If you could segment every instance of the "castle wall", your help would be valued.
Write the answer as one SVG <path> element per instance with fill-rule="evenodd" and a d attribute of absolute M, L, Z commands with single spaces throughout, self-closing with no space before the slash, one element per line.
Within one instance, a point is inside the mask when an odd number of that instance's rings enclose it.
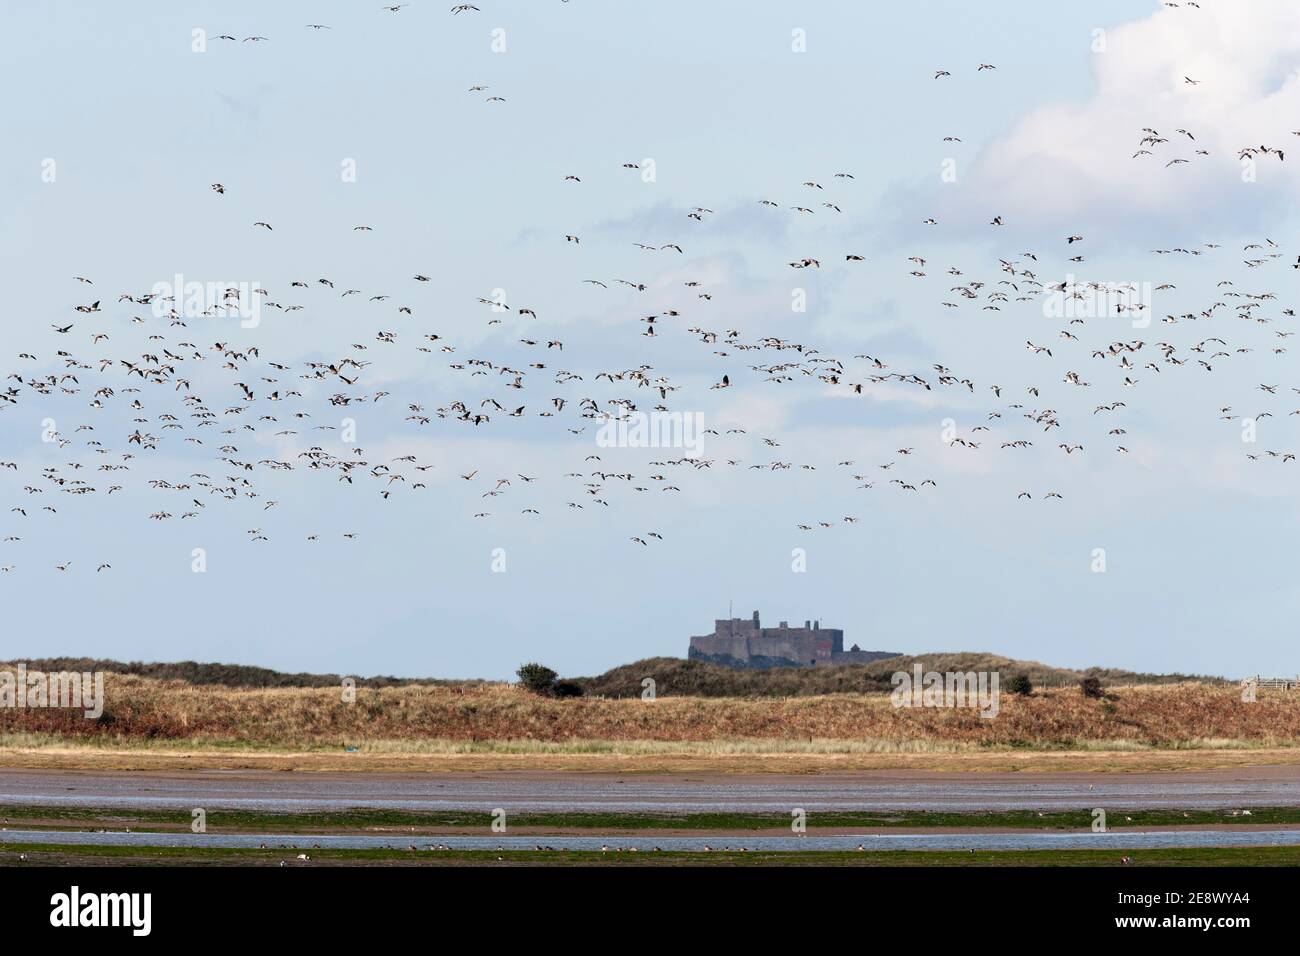
<path fill-rule="evenodd" d="M 828 632 L 824 632 L 801 628 L 791 629 L 762 629 L 759 635 L 750 639 L 748 643 L 750 655 L 791 660 L 801 665 L 811 665 L 820 660 L 830 660 L 833 642 Z"/>
<path fill-rule="evenodd" d="M 751 657 L 746 636 L 732 637 L 729 633 L 725 634 L 715 634 L 691 638 L 690 646 L 691 656 L 724 657 L 731 657 L 742 661 Z"/>
<path fill-rule="evenodd" d="M 817 621 L 807 621 L 804 627 L 789 628 L 783 621 L 777 628 L 762 628 L 757 610 L 751 618 L 716 619 L 713 634 L 691 637 L 688 658 L 708 660 L 730 666 L 753 667 L 789 666 L 820 666 L 832 664 L 866 663 L 896 655 L 892 652 L 861 651 L 856 649 L 844 652 L 843 629 L 822 629 Z"/>

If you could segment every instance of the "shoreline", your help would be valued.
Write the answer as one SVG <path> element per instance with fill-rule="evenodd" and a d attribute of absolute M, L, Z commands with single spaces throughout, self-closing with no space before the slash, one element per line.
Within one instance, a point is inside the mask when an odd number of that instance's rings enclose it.
<path fill-rule="evenodd" d="M 739 852 L 723 849 L 707 852 L 498 851 L 464 850 L 425 851 L 314 849 L 298 860 L 294 849 L 212 849 L 61 846 L 48 844 L 0 844 L 0 866 L 301 866 L 593 866 L 616 865 L 651 866 L 819 866 L 912 867 L 954 866 L 983 868 L 1036 866 L 1122 868 L 1132 865 L 1147 867 L 1294 867 L 1300 864 L 1300 847 L 1244 847 L 1121 851 L 1099 849 L 1014 851 L 817 851 Z"/>

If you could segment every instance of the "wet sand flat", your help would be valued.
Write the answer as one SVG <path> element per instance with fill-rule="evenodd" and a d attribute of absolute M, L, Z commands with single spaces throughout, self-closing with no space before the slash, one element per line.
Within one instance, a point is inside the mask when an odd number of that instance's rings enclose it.
<path fill-rule="evenodd" d="M 792 806 L 814 811 L 934 810 L 938 811 L 1071 810 L 1083 807 L 1196 809 L 1300 805 L 1300 765 L 1270 765 L 1210 770 L 1124 773 L 891 770 L 805 774 L 634 773 L 568 773 L 541 771 L 446 773 L 300 773 L 240 770 L 145 771 L 89 771 L 10 769 L 0 775 L 0 805 L 139 809 L 196 807 L 292 812 L 369 808 L 490 811 L 501 806 L 516 812 L 788 812 Z"/>
<path fill-rule="evenodd" d="M 720 850 L 803 852 L 853 851 L 859 848 L 886 851 L 944 850 L 973 852 L 979 850 L 1004 851 L 1094 849 L 1121 851 L 1127 849 L 1300 846 L 1300 829 L 1252 831 L 1068 832 L 889 834 L 738 836 L 716 846 L 717 835 L 663 836 L 568 835 L 547 837 L 547 846 L 554 850 L 593 851 L 675 851 L 694 852 Z M 367 834 L 208 834 L 140 832 L 60 832 L 0 830 L 0 845 L 131 847 L 282 849 L 292 851 L 327 849 L 406 849 L 416 852 L 440 849 L 538 851 L 538 840 L 533 836 L 489 834 L 414 838 Z"/>

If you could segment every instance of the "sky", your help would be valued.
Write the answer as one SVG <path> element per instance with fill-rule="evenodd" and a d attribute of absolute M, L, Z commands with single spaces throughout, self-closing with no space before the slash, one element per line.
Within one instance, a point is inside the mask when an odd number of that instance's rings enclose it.
<path fill-rule="evenodd" d="M 0 262 L 7 296 L 0 348 L 5 375 L 65 374 L 68 357 L 86 363 L 71 391 L 28 389 L 0 413 L 0 494 L 4 607 L 0 659 L 69 656 L 237 662 L 294 671 L 502 678 L 532 659 L 576 677 L 649 656 L 677 656 L 727 612 L 844 628 L 847 644 L 906 653 L 979 650 L 1066 666 L 1227 675 L 1295 674 L 1297 462 L 1264 453 L 1298 451 L 1292 329 L 1295 159 L 1237 158 L 1242 146 L 1289 147 L 1300 101 L 1300 8 L 1278 1 L 910 2 L 484 0 L 466 12 L 415 0 L 393 13 L 372 2 L 10 2 L 0 12 L 0 75 L 9 91 L 0 161 Z M 220 416 L 240 399 L 234 381 L 254 384 L 260 399 L 234 459 L 296 461 L 313 444 L 343 455 L 346 418 L 366 459 L 405 473 L 388 499 L 385 480 L 255 467 L 256 498 L 210 499 L 182 520 L 192 495 L 148 484 L 233 473 L 215 460 L 218 430 L 161 429 L 191 390 Z M 598 421 L 577 416 L 583 397 L 657 404 L 655 390 L 596 377 L 644 366 L 677 388 L 662 403 L 703 421 L 702 465 L 655 465 L 687 450 L 601 447 Z M 176 277 L 267 289 L 266 299 L 302 310 L 261 309 L 259 323 L 186 315 L 184 328 L 131 300 Z M 1070 326 L 1029 285 L 1069 279 L 1142 287 L 1145 316 L 1102 314 Z M 180 371 L 195 387 L 143 387 L 133 411 L 124 372 L 97 366 L 184 342 L 211 356 Z M 369 360 L 355 386 L 307 380 L 300 401 L 264 404 L 305 366 L 353 354 Z M 293 367 L 276 384 L 222 372 L 214 341 Z M 491 399 L 528 413 L 475 426 L 431 410 Z M 99 472 L 137 427 L 166 438 L 118 472 Z M 841 382 L 796 370 L 781 383 L 753 365 L 841 359 Z M 866 382 L 864 354 L 934 386 Z M 817 352 L 736 349 L 724 331 L 749 344 L 771 336 Z M 61 495 L 44 468 L 94 483 L 94 494 Z M 1140 339 L 1130 370 L 1092 352 Z M 528 371 L 526 388 L 512 394 L 500 365 Z M 1061 424 L 1048 432 L 1021 415 L 1047 409 Z M 592 470 L 635 474 L 588 490 Z M 115 393 L 102 410 L 89 405 L 110 374 Z M 332 407 L 338 391 L 383 399 Z M 937 364 L 974 386 L 938 384 Z M 500 316 L 478 302 L 497 296 L 512 308 Z M 1161 341 L 1186 365 L 1161 363 Z M 469 358 L 496 363 L 476 379 Z"/>

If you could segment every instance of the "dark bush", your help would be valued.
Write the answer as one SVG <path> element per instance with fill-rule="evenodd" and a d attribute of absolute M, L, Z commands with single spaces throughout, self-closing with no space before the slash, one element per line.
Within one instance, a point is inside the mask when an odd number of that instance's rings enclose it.
<path fill-rule="evenodd" d="M 1033 686 L 1029 677 L 1024 674 L 1016 674 L 1009 679 L 1006 686 L 1008 692 L 1014 694 L 1022 696 L 1028 696 L 1032 694 L 1033 690 Z"/>
<path fill-rule="evenodd" d="M 522 665 L 516 672 L 523 686 L 534 693 L 547 694 L 551 693 L 558 676 L 555 671 L 538 663 L 533 662 Z"/>
<path fill-rule="evenodd" d="M 1095 677 L 1088 677 L 1081 680 L 1079 685 L 1081 692 L 1086 698 L 1093 699 L 1101 699 L 1104 695 L 1103 687 L 1100 680 Z"/>
<path fill-rule="evenodd" d="M 552 695 L 558 698 L 564 698 L 579 697 L 583 696 L 583 689 L 581 685 L 572 681 L 559 681 L 552 685 Z"/>

